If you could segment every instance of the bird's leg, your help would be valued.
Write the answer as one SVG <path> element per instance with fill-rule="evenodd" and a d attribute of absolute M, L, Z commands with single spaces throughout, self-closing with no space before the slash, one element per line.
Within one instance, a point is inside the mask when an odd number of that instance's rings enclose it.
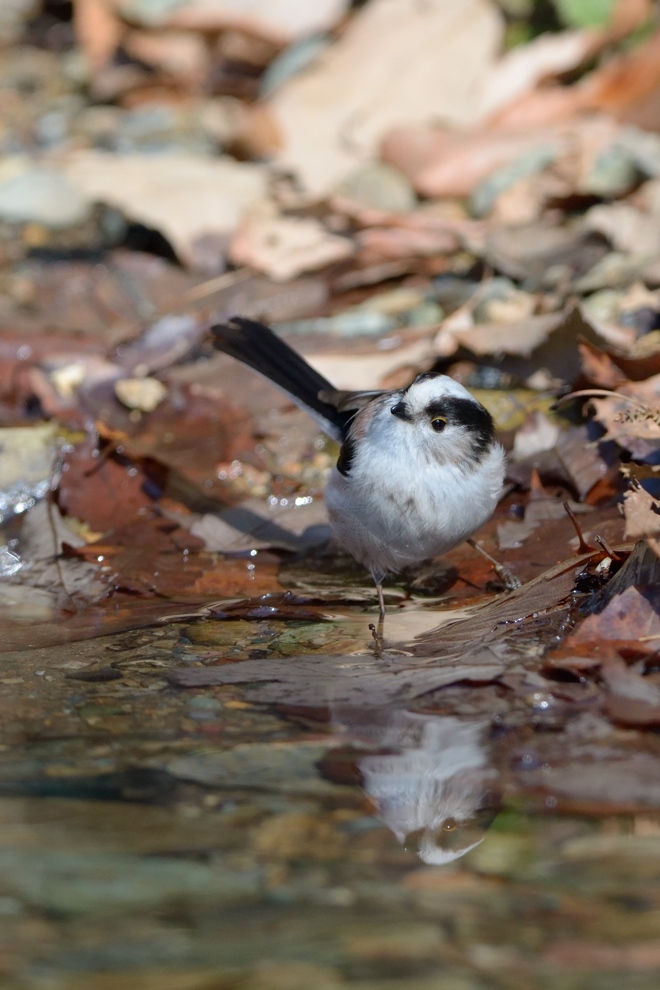
<path fill-rule="evenodd" d="M 382 586 L 382 582 L 377 580 L 376 585 L 379 607 L 379 628 L 383 626 L 385 615 L 385 606 Z"/>
<path fill-rule="evenodd" d="M 369 628 L 374 642 L 374 652 L 377 658 L 382 660 L 383 656 L 382 621 L 379 620 L 378 628 L 372 623 L 369 624 Z"/>
<path fill-rule="evenodd" d="M 379 606 L 379 616 L 377 628 L 372 622 L 369 626 L 375 645 L 375 652 L 378 657 L 382 659 L 384 623 L 385 615 L 385 606 L 382 585 L 382 577 L 379 578 L 372 572 L 377 593 Z"/>
<path fill-rule="evenodd" d="M 476 542 L 476 541 L 469 537 L 466 541 L 472 548 L 484 556 L 491 564 L 498 575 L 503 581 L 507 590 L 515 590 L 521 586 L 520 580 L 504 565 L 499 562 Z"/>

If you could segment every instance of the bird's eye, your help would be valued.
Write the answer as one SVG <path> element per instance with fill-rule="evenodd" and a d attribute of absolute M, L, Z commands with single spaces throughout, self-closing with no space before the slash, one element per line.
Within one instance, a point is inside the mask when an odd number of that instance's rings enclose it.
<path fill-rule="evenodd" d="M 441 432 L 445 428 L 447 421 L 444 417 L 436 416 L 431 421 L 431 426 L 435 432 Z"/>

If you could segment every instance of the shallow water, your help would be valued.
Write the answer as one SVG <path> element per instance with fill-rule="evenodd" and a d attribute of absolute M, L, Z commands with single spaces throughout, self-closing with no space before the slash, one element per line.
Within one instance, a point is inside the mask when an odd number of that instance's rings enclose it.
<path fill-rule="evenodd" d="M 358 605 L 327 610 L 333 620 L 303 622 L 190 620 L 65 646 L 4 654 L 0 691 L 3 716 L 0 775 L 0 973 L 7 990 L 336 990 L 474 990 L 511 987 L 579 990 L 658 987 L 660 967 L 660 822 L 652 804 L 635 814 L 612 814 L 605 801 L 582 815 L 561 813 L 564 805 L 542 781 L 553 774 L 553 731 L 539 702 L 536 723 L 508 711 L 494 688 L 457 686 L 407 705 L 353 704 L 326 686 L 345 671 L 372 678 L 395 677 L 407 651 L 374 658 L 367 626 L 371 614 Z M 182 688 L 170 680 L 173 669 L 230 671 L 228 661 L 305 667 L 311 656 L 334 671 L 310 696 L 309 675 L 300 697 L 270 706 L 254 699 L 259 685 L 228 683 Z M 412 603 L 395 612 L 386 632 L 397 644 L 468 612 L 444 613 Z"/>

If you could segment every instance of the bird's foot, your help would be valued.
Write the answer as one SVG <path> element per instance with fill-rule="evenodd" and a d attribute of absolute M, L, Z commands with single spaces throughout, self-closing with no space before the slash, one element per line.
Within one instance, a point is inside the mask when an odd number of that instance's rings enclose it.
<path fill-rule="evenodd" d="M 503 582 L 507 591 L 511 591 L 515 590 L 521 586 L 521 581 L 511 572 L 507 566 L 502 564 L 498 561 L 489 553 L 480 546 L 477 542 L 470 538 L 466 542 L 489 561 L 497 574 Z"/>

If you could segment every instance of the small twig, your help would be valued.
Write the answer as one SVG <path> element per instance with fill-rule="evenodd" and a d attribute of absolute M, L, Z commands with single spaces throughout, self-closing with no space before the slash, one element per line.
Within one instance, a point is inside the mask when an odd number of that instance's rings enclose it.
<path fill-rule="evenodd" d="M 598 535 L 594 537 L 595 540 L 602 548 L 613 561 L 619 561 L 622 559 L 621 556 L 614 551 L 603 537 Z"/>
<path fill-rule="evenodd" d="M 575 529 L 579 541 L 579 545 L 576 553 L 581 554 L 594 552 L 595 548 L 586 543 L 580 526 L 574 513 L 567 500 L 562 503 L 564 509 L 568 515 Z"/>
<path fill-rule="evenodd" d="M 247 279 L 253 273 L 247 268 L 242 268 L 237 270 L 224 273 L 220 275 L 195 286 L 183 294 L 183 299 L 185 303 L 192 303 L 208 297 L 223 289 L 231 287 Z"/>

